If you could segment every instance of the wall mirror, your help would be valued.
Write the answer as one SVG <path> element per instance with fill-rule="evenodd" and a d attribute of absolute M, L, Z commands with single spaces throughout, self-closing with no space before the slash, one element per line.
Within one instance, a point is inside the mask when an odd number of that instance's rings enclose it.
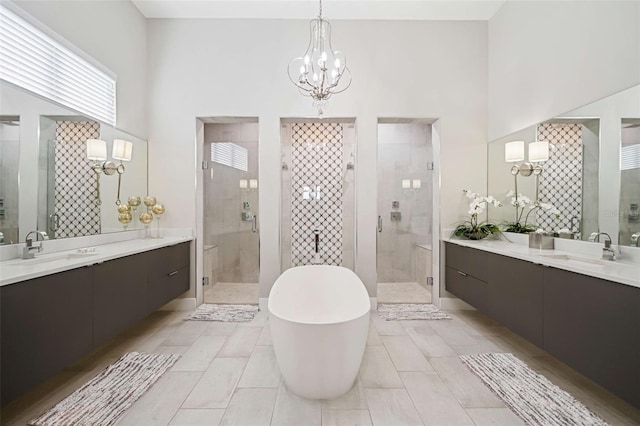
<path fill-rule="evenodd" d="M 636 221 L 638 204 L 640 204 L 638 163 L 633 169 L 630 165 L 625 169 L 622 158 L 633 151 L 632 158 L 640 164 L 640 119 L 640 85 L 628 89 L 488 143 L 488 193 L 503 201 L 503 208 L 489 208 L 489 218 L 506 226 L 516 222 L 534 229 L 540 228 L 562 234 L 563 237 L 585 240 L 594 232 L 608 232 L 616 244 L 631 245 L 631 236 L 640 230 L 640 221 Z M 548 151 L 541 157 L 532 149 L 531 142 L 548 141 Z M 513 141 L 522 141 L 520 151 L 507 159 L 506 152 L 518 144 L 507 146 Z M 513 206 L 516 184 L 520 208 Z M 535 208 L 537 201 L 541 207 Z"/>
<path fill-rule="evenodd" d="M 640 247 L 640 213 L 639 209 L 640 203 L 640 114 L 637 118 L 623 118 L 621 121 L 621 168 L 620 175 L 621 185 L 620 210 L 620 243 L 623 245 L 630 245 L 636 247 Z"/>
<path fill-rule="evenodd" d="M 7 244 L 18 240 L 18 166 L 20 147 L 20 123 L 19 116 L 0 115 L 0 245 Z"/>
<path fill-rule="evenodd" d="M 0 81 L 0 111 L 2 115 L 0 160 L 2 164 L 2 197 L 4 206 L 0 206 L 0 216 L 4 207 L 7 220 L 0 219 L 0 230 L 4 235 L 4 244 L 23 242 L 27 232 L 35 230 L 44 231 L 49 239 L 74 237 L 137 229 L 141 227 L 135 216 L 129 224 L 119 223 L 117 206 L 118 182 L 120 175 L 120 199 L 122 204 L 126 204 L 130 196 L 145 197 L 148 187 L 147 142 L 104 123 L 80 115 L 76 112 L 43 99 L 4 81 Z M 106 141 L 106 158 L 118 165 L 121 161 L 113 158 L 113 140 L 123 140 L 131 142 L 131 160 L 123 162 L 125 172 L 121 175 L 117 172 L 111 175 L 96 172 L 93 166 L 96 162 L 87 158 L 86 143 L 87 139 L 98 139 Z M 12 137 L 16 146 L 14 150 L 4 149 L 6 140 L 9 147 Z M 15 177 L 4 180 L 5 173 Z"/>

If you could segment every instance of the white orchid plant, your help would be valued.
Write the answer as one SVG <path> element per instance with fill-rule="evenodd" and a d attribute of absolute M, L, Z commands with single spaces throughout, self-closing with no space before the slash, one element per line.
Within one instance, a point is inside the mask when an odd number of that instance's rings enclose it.
<path fill-rule="evenodd" d="M 539 200 L 533 201 L 528 197 L 520 193 L 516 196 L 513 189 L 506 194 L 506 197 L 511 197 L 510 204 L 516 208 L 516 221 L 504 224 L 506 227 L 505 232 L 527 233 L 536 231 L 536 226 L 532 225 L 528 225 L 528 219 L 531 213 L 536 210 L 539 209 L 546 211 L 550 214 L 555 215 L 557 219 L 561 216 L 560 211 L 551 204 L 538 201 Z M 524 219 L 522 223 L 522 218 L 528 206 L 529 210 Z"/>
<path fill-rule="evenodd" d="M 483 213 L 488 205 L 492 205 L 496 207 L 501 207 L 502 203 L 494 197 L 490 195 L 486 196 L 482 196 L 477 193 L 464 189 L 463 191 L 467 198 L 471 199 L 468 212 L 470 219 L 464 221 L 455 228 L 453 235 L 458 236 L 462 236 L 471 239 L 481 239 L 491 234 L 500 232 L 498 226 L 487 221 L 478 222 L 478 216 Z"/>

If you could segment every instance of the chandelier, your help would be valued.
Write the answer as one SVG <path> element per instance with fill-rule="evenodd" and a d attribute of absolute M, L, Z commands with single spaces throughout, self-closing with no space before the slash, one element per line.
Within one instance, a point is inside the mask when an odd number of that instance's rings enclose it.
<path fill-rule="evenodd" d="M 346 56 L 340 51 L 334 51 L 331 45 L 331 24 L 322 17 L 322 0 L 320 0 L 318 17 L 310 21 L 310 42 L 304 55 L 293 59 L 289 64 L 288 69 L 289 78 L 298 88 L 300 93 L 313 99 L 313 105 L 318 111 L 321 116 L 328 99 L 333 95 L 344 91 L 351 85 L 351 74 L 346 64 Z"/>

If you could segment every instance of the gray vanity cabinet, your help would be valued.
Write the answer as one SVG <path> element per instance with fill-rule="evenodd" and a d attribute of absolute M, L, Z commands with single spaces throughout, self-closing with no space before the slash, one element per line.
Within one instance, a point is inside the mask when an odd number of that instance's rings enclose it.
<path fill-rule="evenodd" d="M 554 356 L 636 406 L 640 406 L 640 317 L 640 289 L 625 285 L 553 268 L 544 268 L 544 322 L 545 326 L 544 341 L 544 349 Z"/>
<path fill-rule="evenodd" d="M 488 287 L 488 315 L 536 345 L 542 348 L 543 342 L 543 266 L 529 262 L 494 254 L 489 254 L 488 259 L 489 272 Z"/>
<path fill-rule="evenodd" d="M 1 368 L 2 406 L 14 399 L 33 386 L 67 366 L 92 349 L 92 321 L 91 296 L 92 267 L 84 267 L 1 287 L 1 337 L 2 343 Z"/>
<path fill-rule="evenodd" d="M 34 386 L 76 361 L 117 334 L 139 321 L 155 310 L 189 289 L 190 243 L 186 242 L 173 246 L 165 247 L 47 276 L 0 287 L 1 367 L 1 400 L 3 406 Z"/>
<path fill-rule="evenodd" d="M 455 245 L 456 244 L 446 243 L 446 290 L 473 306 L 480 311 L 484 313 L 488 311 L 487 265 L 488 253 Z"/>
<path fill-rule="evenodd" d="M 560 360 L 635 406 L 640 408 L 640 289 L 630 286 L 466 247 L 446 242 L 446 289 Z M 479 279 L 485 273 L 483 281 Z"/>
<path fill-rule="evenodd" d="M 118 333 L 147 316 L 149 312 L 146 307 L 147 291 L 147 267 L 148 253 L 141 253 L 94 265 L 93 272 L 93 347 L 97 347 Z"/>

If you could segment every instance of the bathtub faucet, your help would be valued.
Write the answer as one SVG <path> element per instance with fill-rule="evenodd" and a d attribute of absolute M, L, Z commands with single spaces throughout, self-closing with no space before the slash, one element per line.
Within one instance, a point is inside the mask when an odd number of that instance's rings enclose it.
<path fill-rule="evenodd" d="M 312 231 L 314 232 L 315 250 L 315 253 L 319 253 L 319 245 L 320 235 L 320 231 L 316 229 L 316 230 Z"/>
<path fill-rule="evenodd" d="M 314 236 L 314 253 L 313 264 L 321 264 L 321 260 L 319 251 L 320 235 L 320 231 L 319 229 L 315 229 L 313 230 Z"/>

